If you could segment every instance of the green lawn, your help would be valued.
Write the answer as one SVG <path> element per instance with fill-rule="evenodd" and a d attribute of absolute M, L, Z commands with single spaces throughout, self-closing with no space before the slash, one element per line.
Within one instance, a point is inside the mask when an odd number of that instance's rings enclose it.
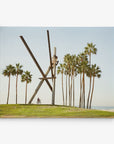
<path fill-rule="evenodd" d="M 11 104 L 7 105 L 3 104 L 4 105 L 0 105 L 0 118 L 32 118 L 64 118 L 114 118 L 114 112 L 110 112 L 97 110 L 89 110 L 78 108 L 71 107 L 65 106 L 59 106 L 43 105 L 32 105 L 34 104 L 28 105 L 21 104 L 15 105 L 17 104 Z"/>

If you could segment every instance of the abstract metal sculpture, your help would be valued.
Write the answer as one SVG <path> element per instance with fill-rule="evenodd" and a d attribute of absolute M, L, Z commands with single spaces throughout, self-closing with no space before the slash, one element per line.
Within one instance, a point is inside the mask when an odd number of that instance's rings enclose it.
<path fill-rule="evenodd" d="M 54 54 L 52 59 L 51 52 L 50 39 L 49 35 L 49 31 L 47 30 L 48 45 L 49 49 L 50 67 L 49 65 L 48 69 L 46 73 L 44 73 L 41 67 L 33 54 L 28 45 L 23 37 L 24 36 L 20 36 L 21 39 L 27 49 L 29 53 L 36 65 L 43 77 L 44 78 L 38 78 L 41 80 L 35 90 L 35 91 L 32 96 L 28 103 L 28 104 L 32 104 L 31 103 L 38 92 L 44 81 L 44 79 L 52 92 L 52 105 L 56 104 L 55 103 L 55 87 L 56 71 L 56 66 L 58 63 L 56 53 L 56 49 L 54 46 Z M 52 79 L 52 81 L 53 85 L 51 87 L 50 81 L 49 83 L 48 79 Z M 51 71 L 51 77 L 47 77 L 47 74 L 48 76 L 50 69 Z"/>

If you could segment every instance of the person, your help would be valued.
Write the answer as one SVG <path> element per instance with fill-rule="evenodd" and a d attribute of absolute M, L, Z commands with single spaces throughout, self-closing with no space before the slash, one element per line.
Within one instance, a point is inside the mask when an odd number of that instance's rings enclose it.
<path fill-rule="evenodd" d="M 59 61 L 58 62 L 58 58 L 55 54 L 52 58 L 52 64 L 53 68 L 55 64 L 57 65 Z"/>
<path fill-rule="evenodd" d="M 37 100 L 37 104 L 41 104 L 41 101 L 39 97 Z"/>

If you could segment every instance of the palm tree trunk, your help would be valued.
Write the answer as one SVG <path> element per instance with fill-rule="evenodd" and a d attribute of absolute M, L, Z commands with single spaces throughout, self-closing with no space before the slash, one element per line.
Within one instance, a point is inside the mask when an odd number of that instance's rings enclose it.
<path fill-rule="evenodd" d="M 9 99 L 10 87 L 10 76 L 9 74 L 9 79 L 8 88 L 8 92 L 7 101 L 7 105 L 9 101 Z"/>
<path fill-rule="evenodd" d="M 90 76 L 90 83 L 88 95 L 87 102 L 87 110 L 89 107 L 89 102 L 90 98 L 91 86 L 91 74 Z M 91 52 L 89 55 L 89 61 L 91 67 Z"/>
<path fill-rule="evenodd" d="M 70 93 L 70 107 L 72 104 L 72 74 L 71 76 L 71 80 Z"/>
<path fill-rule="evenodd" d="M 89 108 L 91 109 L 91 105 L 93 96 L 94 86 L 94 81 L 95 77 L 93 75 L 93 83 L 91 95 Z"/>
<path fill-rule="evenodd" d="M 70 74 L 69 76 L 69 107 L 70 105 Z"/>
<path fill-rule="evenodd" d="M 84 109 L 85 107 L 85 73 L 84 75 Z"/>
<path fill-rule="evenodd" d="M 66 75 L 66 106 L 67 104 L 67 73 Z"/>
<path fill-rule="evenodd" d="M 89 56 L 89 62 L 91 67 L 91 52 Z"/>
<path fill-rule="evenodd" d="M 27 104 L 27 80 L 26 82 L 25 93 L 25 104 Z"/>
<path fill-rule="evenodd" d="M 82 108 L 85 108 L 85 82 L 84 75 L 84 71 L 83 73 L 83 89 L 82 102 Z"/>
<path fill-rule="evenodd" d="M 74 80 L 74 74 L 73 76 L 73 108 L 75 105 L 75 98 L 74 85 L 75 85 Z"/>
<path fill-rule="evenodd" d="M 63 101 L 63 106 L 64 104 L 64 92 L 63 81 L 63 72 L 62 74 L 62 89 Z"/>
<path fill-rule="evenodd" d="M 80 95 L 79 104 L 79 108 L 81 108 L 81 104 L 82 98 L 81 100 L 82 94 L 82 78 L 80 73 Z"/>
<path fill-rule="evenodd" d="M 18 79 L 18 75 L 17 73 L 16 80 L 16 105 L 17 103 L 17 87 Z"/>
<path fill-rule="evenodd" d="M 89 107 L 89 102 L 91 89 L 91 75 L 90 78 L 90 83 L 88 95 L 87 102 L 87 110 Z"/>

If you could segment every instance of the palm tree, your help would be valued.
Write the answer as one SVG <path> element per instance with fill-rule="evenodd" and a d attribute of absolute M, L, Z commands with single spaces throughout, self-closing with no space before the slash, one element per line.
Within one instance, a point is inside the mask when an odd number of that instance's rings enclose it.
<path fill-rule="evenodd" d="M 61 73 L 62 77 L 62 89 L 63 101 L 63 106 L 64 104 L 64 91 L 63 80 L 64 68 L 64 64 L 60 64 L 60 66 L 58 66 L 57 74 Z"/>
<path fill-rule="evenodd" d="M 87 70 L 88 65 L 88 61 L 87 56 L 85 53 L 80 53 L 82 54 L 78 55 L 80 61 L 78 63 L 78 69 L 80 70 L 78 70 L 82 75 L 82 80 L 80 80 L 81 84 L 80 83 L 81 91 L 80 95 L 81 93 L 80 97 L 81 95 L 80 99 L 81 103 L 80 101 L 81 105 L 79 105 L 80 107 L 85 108 L 85 74 Z"/>
<path fill-rule="evenodd" d="M 66 63 L 64 63 L 64 73 L 66 76 L 66 106 L 67 104 L 67 82 L 68 70 L 68 65 L 67 67 Z"/>
<path fill-rule="evenodd" d="M 90 100 L 89 108 L 91 109 L 91 105 L 93 97 L 94 85 L 95 77 L 96 77 L 100 78 L 101 76 L 101 71 L 99 67 L 98 66 L 97 67 L 95 63 L 93 66 L 92 64 L 92 72 L 93 82 L 91 95 Z"/>
<path fill-rule="evenodd" d="M 79 108 L 81 108 L 81 104 L 82 90 L 82 69 L 80 65 L 81 65 L 81 55 L 80 54 L 76 57 L 77 65 L 77 73 L 80 74 L 80 93 L 79 104 Z"/>
<path fill-rule="evenodd" d="M 72 90 L 73 80 L 74 68 L 74 59 L 73 55 L 71 55 L 70 64 L 71 62 L 70 68 L 71 66 L 71 79 L 70 92 L 70 107 L 72 104 Z"/>
<path fill-rule="evenodd" d="M 71 58 L 71 99 L 72 97 L 72 89 L 73 91 L 73 106 L 75 106 L 75 94 L 74 89 L 75 85 L 74 81 L 75 77 L 77 74 L 77 66 L 76 55 L 72 55 Z M 73 89 L 72 87 L 73 84 Z"/>
<path fill-rule="evenodd" d="M 88 55 L 89 57 L 89 63 L 91 67 L 91 54 L 96 54 L 97 52 L 97 48 L 95 47 L 96 45 L 92 43 L 87 43 L 87 47 L 86 45 L 84 53 Z"/>
<path fill-rule="evenodd" d="M 82 72 L 81 67 L 78 67 L 78 72 L 80 75 L 80 93 L 79 104 L 79 108 L 81 108 L 81 103 L 82 99 L 81 101 L 82 95 Z"/>
<path fill-rule="evenodd" d="M 15 69 L 16 81 L 16 105 L 17 103 L 17 89 L 18 79 L 18 75 L 22 75 L 23 71 L 21 68 L 24 66 L 20 65 L 20 63 L 19 63 L 17 64 L 16 65 Z"/>
<path fill-rule="evenodd" d="M 75 78 L 78 74 L 78 70 L 76 65 L 75 68 L 73 78 L 73 106 L 75 106 L 75 101 L 76 91 Z M 74 90 L 75 90 L 75 91 L 74 92 Z"/>
<path fill-rule="evenodd" d="M 91 89 L 91 84 L 92 72 L 92 68 L 89 64 L 88 69 L 86 73 L 86 75 L 90 78 L 89 89 L 87 101 L 87 110 L 89 107 L 89 102 Z"/>
<path fill-rule="evenodd" d="M 29 71 L 25 71 L 23 75 L 21 76 L 21 80 L 22 82 L 26 82 L 25 93 L 25 104 L 27 104 L 27 84 L 31 82 L 32 80 L 32 76 Z"/>
<path fill-rule="evenodd" d="M 69 93 L 69 106 L 71 106 L 71 96 L 70 87 L 70 83 L 71 69 L 71 55 L 70 54 L 66 54 L 64 57 L 64 62 L 68 67 L 68 79 Z"/>
<path fill-rule="evenodd" d="M 11 65 L 6 66 L 6 68 L 3 72 L 4 77 L 5 76 L 8 76 L 9 77 L 8 90 L 7 103 L 7 105 L 9 101 L 10 87 L 10 79 L 11 75 L 14 75 L 15 73 L 15 67 L 10 64 Z"/>
<path fill-rule="evenodd" d="M 85 48 L 85 52 L 84 50 L 85 54 L 87 54 L 89 56 L 89 60 L 90 68 L 91 66 L 91 54 L 96 54 L 97 52 L 97 48 L 94 46 L 97 46 L 92 43 L 87 43 L 87 46 Z M 87 101 L 87 109 L 88 107 L 89 101 L 91 89 L 91 68 L 89 70 L 90 70 L 90 75 L 89 73 L 90 80 L 89 89 Z"/>

